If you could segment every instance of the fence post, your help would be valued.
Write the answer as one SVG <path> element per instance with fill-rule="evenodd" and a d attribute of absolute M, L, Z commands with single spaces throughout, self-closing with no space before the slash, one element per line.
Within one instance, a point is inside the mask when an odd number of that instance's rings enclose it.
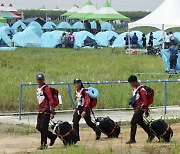
<path fill-rule="evenodd" d="M 75 110 L 76 106 L 74 102 L 73 98 L 71 94 L 71 87 L 69 83 L 68 84 L 68 91 L 69 97 L 71 101 L 72 105 Z"/>
<path fill-rule="evenodd" d="M 167 82 L 165 80 L 164 85 L 164 112 L 166 115 L 167 111 Z"/>
<path fill-rule="evenodd" d="M 20 88 L 19 101 L 19 121 L 21 121 L 22 111 L 22 86 L 23 88 L 22 84 L 20 84 Z"/>

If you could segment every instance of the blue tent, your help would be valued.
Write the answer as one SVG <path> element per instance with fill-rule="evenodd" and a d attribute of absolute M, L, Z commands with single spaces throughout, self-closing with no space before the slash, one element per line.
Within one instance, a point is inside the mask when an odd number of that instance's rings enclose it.
<path fill-rule="evenodd" d="M 113 37 L 116 38 L 118 37 L 118 34 L 116 32 L 112 31 L 107 31 L 103 32 L 100 32 L 96 34 L 95 38 L 98 44 L 98 45 L 103 46 L 109 46 L 110 45 L 110 41 Z"/>
<path fill-rule="evenodd" d="M 125 33 L 122 33 L 117 37 L 112 46 L 113 47 L 121 47 L 121 48 L 125 47 L 125 43 L 124 38 L 128 32 L 123 32 Z M 132 37 L 135 32 L 136 34 L 137 35 L 139 40 L 139 44 L 143 44 L 141 42 L 142 35 L 143 33 L 139 31 L 131 31 L 130 33 L 130 37 Z"/>
<path fill-rule="evenodd" d="M 32 21 L 28 26 L 28 27 L 31 26 L 41 29 L 42 28 L 40 24 L 38 22 L 34 21 Z"/>
<path fill-rule="evenodd" d="M 35 33 L 31 31 L 22 31 L 24 32 L 19 32 L 14 35 L 13 37 L 13 41 L 15 45 L 15 46 L 26 47 L 40 47 L 41 45 L 41 40 L 39 36 Z"/>
<path fill-rule="evenodd" d="M 91 26 L 91 29 L 97 29 L 97 26 L 95 21 L 91 21 L 93 22 L 90 22 Z"/>
<path fill-rule="evenodd" d="M 58 26 L 57 28 L 62 29 L 71 29 L 72 27 L 69 23 L 65 22 L 61 22 Z"/>
<path fill-rule="evenodd" d="M 58 30 L 50 32 L 45 32 L 41 37 L 41 47 L 52 48 L 57 47 L 55 46 L 61 43 L 61 37 L 64 32 L 62 31 L 56 31 Z"/>
<path fill-rule="evenodd" d="M 94 35 L 87 31 L 81 31 L 79 32 L 74 32 L 73 34 L 75 38 L 74 48 L 75 46 L 75 48 L 79 47 L 83 47 L 84 45 L 84 41 L 89 35 L 90 38 L 95 40 L 95 39 Z"/>
<path fill-rule="evenodd" d="M 81 22 L 77 22 L 73 24 L 72 28 L 75 29 L 84 29 L 84 24 Z"/>
<path fill-rule="evenodd" d="M 23 29 L 26 29 L 26 25 L 20 20 L 16 22 L 12 25 L 11 29 L 12 27 L 15 31 L 16 30 L 20 27 Z"/>
<path fill-rule="evenodd" d="M 32 26 L 29 26 L 23 31 L 28 32 L 26 31 L 31 31 L 35 33 L 40 37 L 43 33 L 42 29 Z"/>
<path fill-rule="evenodd" d="M 108 22 L 103 22 L 105 23 L 101 24 L 101 30 L 104 31 L 113 30 L 114 32 L 115 29 L 112 24 Z"/>
<path fill-rule="evenodd" d="M 154 46 L 161 45 L 163 42 L 163 31 L 155 31 L 157 32 L 153 32 L 153 37 L 156 39 L 153 40 L 153 44 Z M 149 39 L 150 33 L 149 32 L 146 36 L 147 40 L 147 45 L 149 41 Z"/>
<path fill-rule="evenodd" d="M 50 21 L 48 22 L 43 25 L 43 29 L 52 30 L 56 29 L 57 27 L 55 23 L 54 25 L 54 23 Z"/>
<path fill-rule="evenodd" d="M 180 32 L 176 32 L 174 33 L 173 33 L 175 38 L 178 39 L 179 43 L 180 41 Z"/>
<path fill-rule="evenodd" d="M 11 28 L 6 26 L 2 26 L 1 28 L 0 26 L 0 31 L 3 31 L 7 34 L 12 34 L 10 33 L 14 30 L 12 29 Z"/>
<path fill-rule="evenodd" d="M 4 30 L 1 30 L 0 28 L 0 40 L 4 42 L 6 44 L 0 44 L 0 46 L 6 45 L 4 46 L 8 45 L 6 46 L 11 46 L 11 40 Z M 1 41 L 1 43 L 2 43 L 2 42 Z"/>
<path fill-rule="evenodd" d="M 170 68 L 170 60 L 169 62 L 170 56 L 170 52 L 169 54 L 168 50 L 161 50 L 162 56 L 164 63 L 166 71 L 168 71 Z M 180 71 L 180 52 L 178 55 L 177 66 L 177 68 L 176 68 L 179 73 Z"/>
<path fill-rule="evenodd" d="M 5 27 L 3 26 L 10 27 L 7 23 L 6 23 L 0 23 L 0 27 Z"/>

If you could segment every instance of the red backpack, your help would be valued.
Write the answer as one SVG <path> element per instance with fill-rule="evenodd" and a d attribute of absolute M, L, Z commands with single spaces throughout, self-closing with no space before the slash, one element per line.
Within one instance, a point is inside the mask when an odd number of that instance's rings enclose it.
<path fill-rule="evenodd" d="M 146 86 L 142 86 L 142 88 L 144 88 L 146 90 L 147 94 L 148 105 L 151 105 L 153 103 L 154 99 L 154 89 L 150 87 Z M 139 88 L 139 90 L 140 90 L 140 89 Z"/>
<path fill-rule="evenodd" d="M 49 87 L 50 88 L 52 95 L 54 102 L 53 100 L 54 107 L 57 107 L 59 104 L 59 91 L 57 89 Z M 46 86 L 43 88 L 43 92 L 44 91 L 46 87 L 47 87 L 49 86 Z"/>

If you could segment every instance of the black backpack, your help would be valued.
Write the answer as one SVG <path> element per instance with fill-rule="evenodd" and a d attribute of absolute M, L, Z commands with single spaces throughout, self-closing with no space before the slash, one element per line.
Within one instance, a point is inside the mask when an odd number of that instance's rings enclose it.
<path fill-rule="evenodd" d="M 54 123 L 53 121 L 53 124 L 51 126 L 52 129 L 55 134 L 63 141 L 64 145 L 69 145 L 76 144 L 78 140 L 78 137 L 75 131 L 69 123 L 67 122 L 57 121 L 59 122 Z"/>
<path fill-rule="evenodd" d="M 154 134 L 160 141 L 169 142 L 170 142 L 170 141 L 173 136 L 173 131 L 169 125 L 163 120 L 161 119 L 157 119 L 159 120 L 156 120 L 149 122 L 149 126 Z"/>
<path fill-rule="evenodd" d="M 118 124 L 108 117 L 102 118 L 104 117 L 98 117 L 100 118 L 96 118 L 96 123 L 97 127 L 101 130 L 101 132 L 108 136 L 110 138 L 118 138 L 118 137 L 120 133 L 120 126 Z"/>

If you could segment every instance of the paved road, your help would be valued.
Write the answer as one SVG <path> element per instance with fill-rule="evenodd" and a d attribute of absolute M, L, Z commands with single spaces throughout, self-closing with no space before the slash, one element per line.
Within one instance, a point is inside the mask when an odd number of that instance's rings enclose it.
<path fill-rule="evenodd" d="M 133 110 L 119 109 L 115 109 L 113 110 L 96 110 L 95 113 L 96 117 L 104 117 L 108 116 L 114 120 L 115 121 L 124 123 L 131 120 L 133 112 Z M 0 123 L 17 124 L 23 123 L 26 124 L 31 124 L 29 125 L 35 126 L 36 124 L 36 120 L 37 116 L 35 115 L 23 115 L 21 121 L 18 120 L 18 116 L 16 115 L 4 115 L 0 116 Z M 167 106 L 167 111 L 166 118 L 180 118 L 180 106 L 169 106 L 168 108 Z M 71 123 L 72 123 L 72 119 L 73 111 L 69 111 L 65 112 L 58 112 L 56 116 L 55 117 L 54 121 L 62 120 L 63 121 L 67 121 Z M 154 119 L 164 116 L 164 108 L 162 107 L 157 107 L 159 108 L 155 108 L 151 109 L 151 113 L 150 114 L 152 119 Z M 83 119 L 80 122 L 81 125 L 84 126 L 85 122 Z"/>

